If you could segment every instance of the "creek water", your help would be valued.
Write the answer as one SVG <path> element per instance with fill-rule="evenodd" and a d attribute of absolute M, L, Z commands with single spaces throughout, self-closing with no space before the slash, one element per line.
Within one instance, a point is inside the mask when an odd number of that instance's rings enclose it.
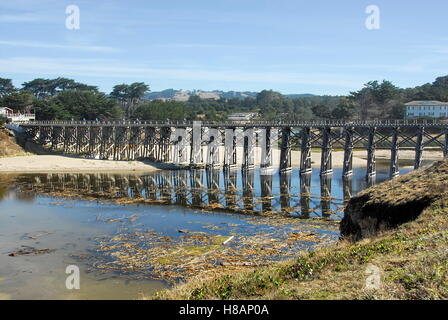
<path fill-rule="evenodd" d="M 317 169 L 306 179 L 300 179 L 297 168 L 287 175 L 261 175 L 258 169 L 249 174 L 242 174 L 239 169 L 227 175 L 220 171 L 166 171 L 143 174 L 128 173 L 112 174 L 28 174 L 0 175 L 0 299 L 138 299 L 170 286 L 164 275 L 152 276 L 152 269 L 134 265 L 116 264 L 111 260 L 114 256 L 99 250 L 101 241 L 125 234 L 157 234 L 157 244 L 165 238 L 175 242 L 187 233 L 227 238 L 233 235 L 236 239 L 234 250 L 242 249 L 237 243 L 251 240 L 288 242 L 288 246 L 268 254 L 264 258 L 268 263 L 288 257 L 292 257 L 301 250 L 336 241 L 338 237 L 337 223 L 343 216 L 342 208 L 344 200 L 369 186 L 364 177 L 365 168 L 355 168 L 353 177 L 348 181 L 341 179 L 341 169 L 335 169 L 332 178 L 321 180 Z M 66 267 L 74 264 L 80 268 L 80 290 L 66 288 Z M 47 253 L 9 256 L 12 252 L 31 249 L 52 249 Z M 379 165 L 375 183 L 388 179 L 388 167 Z M 292 235 L 297 236 L 297 231 L 307 232 L 313 236 L 309 239 L 298 238 L 291 242 Z M 98 265 L 109 266 L 111 263 L 122 268 L 99 268 Z M 403 168 L 401 174 L 409 172 L 410 168 Z"/>

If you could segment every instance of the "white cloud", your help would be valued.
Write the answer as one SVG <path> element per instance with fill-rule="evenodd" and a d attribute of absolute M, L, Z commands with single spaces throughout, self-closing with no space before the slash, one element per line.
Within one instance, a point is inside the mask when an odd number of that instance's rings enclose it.
<path fill-rule="evenodd" d="M 31 41 L 8 41 L 0 40 L 0 45 L 8 46 L 29 47 L 37 48 L 58 49 L 71 49 L 88 51 L 97 52 L 113 52 L 118 50 L 112 47 L 102 46 L 78 45 L 68 44 L 59 44 L 47 43 Z"/>
<path fill-rule="evenodd" d="M 123 78 L 138 78 L 144 81 L 155 81 L 161 79 L 184 80 L 243 83 L 261 83 L 267 87 L 276 84 L 310 85 L 327 86 L 338 88 L 355 89 L 365 83 L 366 79 L 353 77 L 344 73 L 311 73 L 258 71 L 260 72 L 247 72 L 235 70 L 224 70 L 220 69 L 208 70 L 181 68 L 172 69 L 152 68 L 140 65 L 126 65 L 115 60 L 75 59 L 61 59 L 27 58 L 8 58 L 0 59 L 0 69 L 2 73 L 13 74 L 28 74 L 35 77 L 50 76 L 72 76 L 116 78 L 118 82 Z"/>
<path fill-rule="evenodd" d="M 21 14 L 1 14 L 0 17 L 0 22 L 7 23 L 14 23 L 33 22 L 39 22 L 45 19 L 43 17 L 33 13 L 23 13 Z"/>

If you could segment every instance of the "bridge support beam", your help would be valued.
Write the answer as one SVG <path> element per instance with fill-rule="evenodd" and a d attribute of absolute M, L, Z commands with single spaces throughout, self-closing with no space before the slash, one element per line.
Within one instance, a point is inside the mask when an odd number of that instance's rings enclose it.
<path fill-rule="evenodd" d="M 236 168 L 237 164 L 237 139 L 236 132 L 235 128 L 226 128 L 224 131 L 225 135 L 224 156 L 224 169 L 231 169 Z"/>
<path fill-rule="evenodd" d="M 213 168 L 218 167 L 220 166 L 219 157 L 219 148 L 221 144 L 221 135 L 218 129 L 210 129 L 209 127 L 208 134 L 209 140 L 207 144 L 207 158 L 206 163 L 208 168 Z"/>
<path fill-rule="evenodd" d="M 344 178 L 349 177 L 353 175 L 352 162 L 353 164 L 353 128 L 346 128 L 344 131 L 345 137 L 344 152 L 343 173 L 342 173 Z"/>
<path fill-rule="evenodd" d="M 164 163 L 168 163 L 170 160 L 170 151 L 171 135 L 171 131 L 172 131 L 170 127 L 162 127 L 160 131 L 159 150 L 159 158 L 158 156 L 159 161 L 163 162 Z"/>
<path fill-rule="evenodd" d="M 333 173 L 332 164 L 332 153 L 331 132 L 331 128 L 322 128 L 322 144 L 321 163 L 320 176 L 325 176 L 330 175 Z"/>
<path fill-rule="evenodd" d="M 191 146 L 190 165 L 194 166 L 198 166 L 202 165 L 203 161 L 202 146 L 202 126 L 201 121 L 194 121 L 193 124 L 192 133 Z"/>
<path fill-rule="evenodd" d="M 247 128 L 249 129 L 244 130 L 243 139 L 243 150 L 242 169 L 245 170 L 249 170 L 254 168 L 255 162 L 255 155 L 254 157 L 255 151 L 255 136 L 254 129 L 252 128 Z"/>
<path fill-rule="evenodd" d="M 414 169 L 418 169 L 420 168 L 422 163 L 423 147 L 423 141 L 425 129 L 424 127 L 420 127 L 418 133 L 416 146 L 415 153 Z"/>
<path fill-rule="evenodd" d="M 144 143 L 143 150 L 143 156 L 147 158 L 151 161 L 155 161 L 156 159 L 156 129 L 153 127 L 146 127 L 145 130 L 145 135 L 143 145 Z"/>
<path fill-rule="evenodd" d="M 63 142 L 64 140 L 64 127 L 57 126 L 59 127 L 53 127 L 53 133 L 51 139 L 51 150 L 57 150 Z"/>
<path fill-rule="evenodd" d="M 141 140 L 142 136 L 142 127 L 138 126 L 134 126 L 130 128 L 130 135 L 128 145 L 127 156 L 127 160 L 134 160 L 142 156 Z"/>
<path fill-rule="evenodd" d="M 261 140 L 260 138 L 262 150 L 261 151 L 261 158 L 260 165 L 261 169 L 268 170 L 272 169 L 273 163 L 273 156 L 272 152 L 274 145 L 275 141 L 277 143 L 276 136 L 273 131 L 273 128 L 269 127 L 265 127 L 260 130 L 261 138 Z"/>
<path fill-rule="evenodd" d="M 291 161 L 291 147 L 290 140 L 291 132 L 291 128 L 287 127 L 288 128 L 282 128 L 282 139 L 280 157 L 280 173 L 284 173 L 289 172 L 292 170 Z"/>
<path fill-rule="evenodd" d="M 76 152 L 76 147 L 77 139 L 76 141 L 77 131 L 77 127 L 66 127 L 65 131 L 64 144 L 64 153 L 72 153 Z"/>
<path fill-rule="evenodd" d="M 306 127 L 302 129 L 301 134 L 301 154 L 300 169 L 300 173 L 301 175 L 310 173 L 312 172 L 311 159 L 311 136 L 311 129 L 308 127 Z"/>
<path fill-rule="evenodd" d="M 113 154 L 114 134 L 114 127 L 112 126 L 106 126 L 102 128 L 100 146 L 99 155 L 101 159 L 105 160 L 110 158 Z"/>
<path fill-rule="evenodd" d="M 399 128 L 393 128 L 392 139 L 391 154 L 390 173 L 390 177 L 393 178 L 399 176 L 398 152 L 399 148 L 398 135 L 399 137 Z"/>
<path fill-rule="evenodd" d="M 90 136 L 89 129 L 89 127 L 81 126 L 77 128 L 77 133 L 76 140 L 77 138 L 76 145 L 76 153 L 79 154 L 84 154 L 88 153 Z"/>
<path fill-rule="evenodd" d="M 115 129 L 114 142 L 113 140 L 114 146 L 113 159 L 116 160 L 124 160 L 127 147 L 127 140 L 128 128 L 129 127 L 121 125 L 123 126 L 117 126 Z"/>
<path fill-rule="evenodd" d="M 177 128 L 173 131 L 172 135 L 173 147 L 173 153 L 172 160 L 174 164 L 179 165 L 185 164 L 188 163 L 187 160 L 187 148 L 188 144 L 187 133 L 187 129 L 185 128 Z"/>
<path fill-rule="evenodd" d="M 99 155 L 100 151 L 99 151 L 101 143 L 101 133 L 103 128 L 98 126 L 91 126 L 89 132 L 89 144 L 88 149 L 89 157 L 91 158 L 95 158 Z"/>
<path fill-rule="evenodd" d="M 376 148 L 375 135 L 376 131 L 376 127 L 372 127 L 370 128 L 369 129 L 368 137 L 367 156 L 367 169 L 366 176 L 367 180 L 369 180 L 376 176 L 376 158 L 375 154 Z"/>

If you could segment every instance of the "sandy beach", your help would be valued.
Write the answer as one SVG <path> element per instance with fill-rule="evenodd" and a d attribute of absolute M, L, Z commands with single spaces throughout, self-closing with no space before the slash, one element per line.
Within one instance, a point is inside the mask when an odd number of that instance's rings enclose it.
<path fill-rule="evenodd" d="M 149 172 L 161 169 L 162 168 L 146 162 L 138 161 L 124 161 L 102 160 L 89 159 L 55 155 L 33 155 L 29 156 L 25 156 L 0 158 L 0 172 L 9 172 L 7 173 L 17 172 L 31 173 L 46 172 L 121 172 L 132 171 Z"/>
<path fill-rule="evenodd" d="M 166 164 L 152 163 L 148 161 L 125 161 L 103 160 L 89 159 L 71 156 L 53 155 L 31 155 L 27 156 L 23 156 L 0 158 L 0 172 L 16 173 L 21 172 L 25 173 L 50 172 L 126 172 L 134 171 L 147 172 L 163 169 L 171 169 L 176 166 Z M 354 151 L 353 163 L 353 167 L 366 167 L 367 151 Z M 332 162 L 334 168 L 342 167 L 344 156 L 344 151 L 334 151 L 332 154 Z M 439 160 L 443 159 L 443 152 L 433 151 L 425 151 L 423 155 L 423 160 Z M 411 150 L 400 150 L 399 154 L 399 158 L 403 160 L 413 160 L 415 156 L 415 152 Z M 390 150 L 376 150 L 376 156 L 377 160 L 386 160 L 390 159 Z M 316 168 L 320 167 L 321 152 L 312 152 L 312 166 Z M 300 167 L 300 151 L 292 151 L 292 167 Z M 274 150 L 273 154 L 274 166 L 278 166 L 280 150 Z M 260 154 L 260 150 L 255 151 L 256 166 L 259 164 Z M 238 150 L 238 162 L 241 163 L 242 155 L 242 150 Z M 223 149 L 220 155 L 220 159 L 223 159 Z"/>

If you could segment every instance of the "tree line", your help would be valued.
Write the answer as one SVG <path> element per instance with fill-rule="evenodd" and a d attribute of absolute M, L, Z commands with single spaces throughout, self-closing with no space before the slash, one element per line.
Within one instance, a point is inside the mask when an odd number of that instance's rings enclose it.
<path fill-rule="evenodd" d="M 16 88 L 10 79 L 0 78 L 0 107 L 7 107 L 17 112 L 35 112 L 37 120 L 112 120 L 121 119 L 158 120 L 193 120 L 197 119 L 212 120 L 224 120 L 233 112 L 257 112 L 260 119 L 269 120 L 354 119 L 403 119 L 405 110 L 405 103 L 414 100 L 431 100 L 448 101 L 448 76 L 437 78 L 434 82 L 411 88 L 399 88 L 388 80 L 368 82 L 364 87 L 345 96 L 310 96 L 290 98 L 272 90 L 264 90 L 258 93 L 256 97 L 237 98 L 203 99 L 197 96 L 192 96 L 186 102 L 158 100 L 149 101 L 144 97 L 150 90 L 149 86 L 143 82 L 116 85 L 109 94 L 100 92 L 97 87 L 77 82 L 68 78 L 45 79 L 39 78 L 22 84 L 21 88 Z"/>

